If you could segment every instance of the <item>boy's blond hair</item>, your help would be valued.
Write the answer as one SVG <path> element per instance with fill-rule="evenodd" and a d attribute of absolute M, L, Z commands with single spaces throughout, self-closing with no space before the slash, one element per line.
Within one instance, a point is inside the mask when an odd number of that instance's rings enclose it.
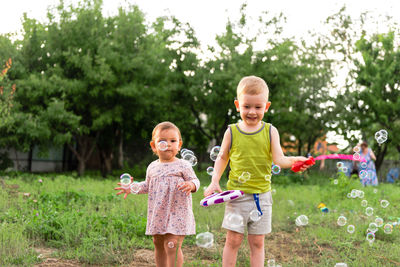
<path fill-rule="evenodd" d="M 237 100 L 243 94 L 256 95 L 261 94 L 265 94 L 266 98 L 267 102 L 268 101 L 269 91 L 268 87 L 266 83 L 262 78 L 255 76 L 244 76 L 240 81 L 237 87 Z"/>
<path fill-rule="evenodd" d="M 174 124 L 173 123 L 168 121 L 164 121 L 156 125 L 152 132 L 152 140 L 154 141 L 155 136 L 160 132 L 164 130 L 171 129 L 175 129 L 178 133 L 180 141 L 181 139 L 181 134 L 179 128 Z"/>

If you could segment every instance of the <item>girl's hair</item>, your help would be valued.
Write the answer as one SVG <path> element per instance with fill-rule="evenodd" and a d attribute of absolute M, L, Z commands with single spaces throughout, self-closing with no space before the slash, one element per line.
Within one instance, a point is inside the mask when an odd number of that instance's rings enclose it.
<path fill-rule="evenodd" d="M 174 124 L 173 123 L 168 121 L 164 121 L 156 125 L 152 132 L 152 140 L 154 141 L 155 136 L 161 131 L 169 129 L 175 129 L 178 133 L 180 141 L 181 140 L 182 140 L 180 131 L 178 127 Z"/>

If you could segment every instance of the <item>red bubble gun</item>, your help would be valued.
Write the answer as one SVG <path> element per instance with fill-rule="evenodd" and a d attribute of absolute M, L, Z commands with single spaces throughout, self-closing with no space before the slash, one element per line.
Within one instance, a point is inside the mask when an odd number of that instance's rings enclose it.
<path fill-rule="evenodd" d="M 310 165 L 310 166 L 315 164 L 315 160 L 312 156 L 310 157 L 305 161 L 298 161 L 296 162 L 292 165 L 291 170 L 294 172 L 299 172 L 301 168 L 305 165 Z"/>

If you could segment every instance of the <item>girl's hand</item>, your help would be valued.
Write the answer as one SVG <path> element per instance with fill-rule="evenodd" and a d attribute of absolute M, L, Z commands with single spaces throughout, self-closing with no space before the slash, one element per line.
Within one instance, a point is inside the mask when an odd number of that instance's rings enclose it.
<path fill-rule="evenodd" d="M 130 195 L 131 191 L 130 187 L 126 189 L 125 189 L 121 187 L 117 187 L 113 189 L 116 190 L 121 190 L 115 194 L 118 195 L 120 195 L 124 193 L 125 193 L 124 198 L 125 200 L 127 197 L 129 193 Z M 133 181 L 133 177 L 131 177 L 131 184 Z M 121 183 L 118 183 L 118 185 L 121 185 Z"/>
<path fill-rule="evenodd" d="M 217 183 L 211 183 L 204 192 L 204 196 L 206 197 L 212 194 L 217 191 L 219 193 L 223 192 L 222 191 L 219 184 Z"/>
<path fill-rule="evenodd" d="M 186 182 L 182 182 L 177 185 L 178 190 L 182 191 L 183 192 L 187 194 L 185 195 L 190 195 L 190 193 L 196 190 L 196 187 L 194 183 L 190 181 L 184 181 Z"/>

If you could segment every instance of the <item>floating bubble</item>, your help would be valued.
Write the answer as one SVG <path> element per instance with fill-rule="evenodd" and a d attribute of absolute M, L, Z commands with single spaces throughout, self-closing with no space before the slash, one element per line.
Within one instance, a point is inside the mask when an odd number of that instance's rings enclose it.
<path fill-rule="evenodd" d="M 218 157 L 221 151 L 221 147 L 219 146 L 215 146 L 211 149 L 210 154 L 210 159 L 213 161 L 215 161 Z"/>
<path fill-rule="evenodd" d="M 157 148 L 162 151 L 166 151 L 168 148 L 168 143 L 165 141 L 161 141 L 157 143 Z"/>
<path fill-rule="evenodd" d="M 373 243 L 375 240 L 375 234 L 371 232 L 368 232 L 366 236 L 366 240 L 371 243 Z"/>
<path fill-rule="evenodd" d="M 288 203 L 290 206 L 294 206 L 296 204 L 291 200 L 289 198 Z"/>
<path fill-rule="evenodd" d="M 271 192 L 272 194 L 276 194 L 276 189 L 272 189 Z"/>
<path fill-rule="evenodd" d="M 203 248 L 209 248 L 213 246 L 214 238 L 213 234 L 209 232 L 203 232 L 205 233 L 201 233 L 196 236 L 196 245 Z"/>
<path fill-rule="evenodd" d="M 338 183 L 338 179 L 334 179 L 333 182 L 336 186 Z"/>
<path fill-rule="evenodd" d="M 278 165 L 273 164 L 271 169 L 273 174 L 276 175 L 280 173 L 281 171 L 281 167 Z"/>
<path fill-rule="evenodd" d="M 376 217 L 375 222 L 376 223 L 378 227 L 382 227 L 384 222 L 382 218 L 378 217 Z"/>
<path fill-rule="evenodd" d="M 351 193 L 348 193 L 347 196 L 348 198 L 352 198 Z"/>
<path fill-rule="evenodd" d="M 170 241 L 172 242 L 168 242 L 167 244 L 168 248 L 174 248 L 175 247 L 174 242 Z"/>
<path fill-rule="evenodd" d="M 380 203 L 381 207 L 384 208 L 388 207 L 389 205 L 389 201 L 385 200 L 381 200 Z"/>
<path fill-rule="evenodd" d="M 390 224 L 385 224 L 384 228 L 382 229 L 384 229 L 384 233 L 387 234 L 391 234 L 393 231 L 393 226 Z"/>
<path fill-rule="evenodd" d="M 258 210 L 252 210 L 249 215 L 249 217 L 252 221 L 256 222 L 260 220 L 262 215 L 261 214 Z"/>
<path fill-rule="evenodd" d="M 132 183 L 130 186 L 130 190 L 132 194 L 138 194 L 138 192 L 139 192 L 141 188 L 140 183 L 136 182 Z"/>
<path fill-rule="evenodd" d="M 347 221 L 347 218 L 343 216 L 339 216 L 337 220 L 337 224 L 340 226 L 342 226 L 346 225 Z"/>
<path fill-rule="evenodd" d="M 374 222 L 373 222 L 369 224 L 368 231 L 374 233 L 378 230 L 378 225 Z"/>
<path fill-rule="evenodd" d="M 353 188 L 351 192 L 350 195 L 351 193 L 351 198 L 356 198 L 358 195 L 358 190 L 354 189 Z"/>
<path fill-rule="evenodd" d="M 367 163 L 366 162 L 362 162 L 361 164 L 360 162 L 360 166 L 362 169 L 366 169 L 367 167 Z"/>
<path fill-rule="evenodd" d="M 244 220 L 242 216 L 236 213 L 228 213 L 226 216 L 226 222 L 229 226 L 234 228 L 237 227 L 243 226 L 244 222 Z"/>
<path fill-rule="evenodd" d="M 267 174 L 266 176 L 265 174 L 265 179 L 267 182 L 271 182 L 271 175 Z"/>
<path fill-rule="evenodd" d="M 246 183 L 247 180 L 242 176 L 239 176 L 238 178 L 238 182 L 241 183 Z"/>
<path fill-rule="evenodd" d="M 130 174 L 126 173 L 125 173 L 120 176 L 120 183 L 122 188 L 125 189 L 129 189 L 129 187 L 131 183 L 131 178 Z"/>
<path fill-rule="evenodd" d="M 366 207 L 368 205 L 368 201 L 366 200 L 362 200 L 361 202 L 361 206 Z"/>
<path fill-rule="evenodd" d="M 240 183 L 244 183 L 250 179 L 251 175 L 249 172 L 243 172 L 238 178 L 238 182 Z"/>
<path fill-rule="evenodd" d="M 371 207 L 367 207 L 365 211 L 366 215 L 368 216 L 372 216 L 373 214 L 373 208 Z"/>
<path fill-rule="evenodd" d="M 214 172 L 214 168 L 210 166 L 210 167 L 207 168 L 207 173 L 208 175 L 212 176 Z"/>
<path fill-rule="evenodd" d="M 345 263 L 337 263 L 336 262 L 335 267 L 347 267 L 347 264 Z"/>
<path fill-rule="evenodd" d="M 276 264 L 274 259 L 269 259 L 267 262 L 267 266 L 270 267 L 276 267 L 276 265 L 274 264 Z"/>
<path fill-rule="evenodd" d="M 379 144 L 380 144 L 384 143 L 387 139 L 388 134 L 386 130 L 382 129 L 380 130 L 379 131 L 375 133 L 375 138 L 378 143 Z"/>
<path fill-rule="evenodd" d="M 337 162 L 336 165 L 338 169 L 341 169 L 344 165 L 344 163 L 342 162 Z"/>
<path fill-rule="evenodd" d="M 358 197 L 360 198 L 364 198 L 365 193 L 363 192 L 365 191 L 359 190 L 358 191 Z"/>
<path fill-rule="evenodd" d="M 181 157 L 184 158 L 186 154 L 190 154 L 194 156 L 194 152 L 188 149 L 183 149 L 181 152 Z"/>
<path fill-rule="evenodd" d="M 343 173 L 347 173 L 348 172 L 348 168 L 345 166 L 341 168 L 341 170 Z"/>
<path fill-rule="evenodd" d="M 353 225 L 348 225 L 347 228 L 347 232 L 351 234 L 355 232 L 355 226 Z"/>
<path fill-rule="evenodd" d="M 367 178 L 368 174 L 368 172 L 364 170 L 361 170 L 359 173 L 360 178 L 364 179 Z"/>
<path fill-rule="evenodd" d="M 353 154 L 353 160 L 354 160 L 358 161 L 360 158 L 360 154 L 356 152 L 356 153 Z"/>
<path fill-rule="evenodd" d="M 192 166 L 195 166 L 197 164 L 197 160 L 196 156 L 195 156 L 192 154 L 188 152 L 186 152 L 185 154 L 184 152 L 183 159 L 184 160 L 185 160 L 189 162 Z"/>
<path fill-rule="evenodd" d="M 356 146 L 353 148 L 353 152 L 358 153 L 360 152 L 360 147 L 358 146 Z"/>
<path fill-rule="evenodd" d="M 189 150 L 185 148 L 184 148 L 182 150 L 181 148 L 180 154 L 182 158 L 183 156 L 183 154 L 187 151 Z"/>
<path fill-rule="evenodd" d="M 374 189 L 373 192 L 374 193 L 376 194 L 378 191 L 377 189 Z"/>
<path fill-rule="evenodd" d="M 307 216 L 305 215 L 301 215 L 297 217 L 295 221 L 295 224 L 298 226 L 304 226 L 308 224 L 308 220 L 309 221 Z"/>

